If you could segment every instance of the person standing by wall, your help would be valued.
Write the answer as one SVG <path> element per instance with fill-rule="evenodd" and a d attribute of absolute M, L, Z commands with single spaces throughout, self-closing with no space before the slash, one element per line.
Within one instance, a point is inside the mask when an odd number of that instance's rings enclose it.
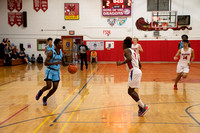
<path fill-rule="evenodd" d="M 81 59 L 81 70 L 83 70 L 83 59 L 85 62 L 86 70 L 88 68 L 87 59 L 87 54 L 88 48 L 85 44 L 84 46 L 84 42 L 83 41 L 79 47 L 79 52 Z"/>

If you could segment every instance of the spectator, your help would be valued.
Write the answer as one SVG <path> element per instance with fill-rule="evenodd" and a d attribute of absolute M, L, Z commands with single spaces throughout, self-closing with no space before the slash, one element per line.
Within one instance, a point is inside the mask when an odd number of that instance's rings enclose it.
<path fill-rule="evenodd" d="M 97 53 L 94 49 L 91 53 L 90 58 L 91 63 L 93 63 L 93 59 L 95 59 L 96 64 L 97 62 Z"/>
<path fill-rule="evenodd" d="M 34 54 L 32 54 L 31 61 L 31 63 L 35 63 L 35 59 Z"/>
<path fill-rule="evenodd" d="M 12 50 L 12 54 L 11 55 L 12 59 L 17 59 L 19 57 L 16 46 L 14 46 L 14 48 Z"/>
<path fill-rule="evenodd" d="M 40 53 L 37 59 L 37 63 L 43 63 L 43 58 Z"/>
<path fill-rule="evenodd" d="M 83 41 L 82 43 L 79 47 L 79 51 L 81 59 L 81 70 L 83 70 L 83 59 L 85 62 L 86 69 L 88 69 L 87 58 L 87 51 L 89 50 L 87 46 L 83 44 L 85 43 Z"/>
<path fill-rule="evenodd" d="M 0 44 L 0 59 L 4 59 L 4 47 L 3 40 Z"/>
<path fill-rule="evenodd" d="M 28 63 L 29 63 L 25 53 L 24 51 L 25 51 L 24 47 L 19 53 L 19 58 L 24 59 L 28 65 Z"/>
<path fill-rule="evenodd" d="M 78 59 L 78 46 L 76 42 L 74 42 L 73 47 L 73 62 L 77 63 Z"/>
<path fill-rule="evenodd" d="M 8 45 L 6 45 L 4 49 L 4 51 L 6 59 L 6 63 L 8 63 L 9 64 L 11 59 L 12 59 L 10 51 Z"/>
<path fill-rule="evenodd" d="M 28 60 L 29 63 L 31 63 L 31 62 L 30 58 L 28 54 L 26 54 L 26 56 Z"/>

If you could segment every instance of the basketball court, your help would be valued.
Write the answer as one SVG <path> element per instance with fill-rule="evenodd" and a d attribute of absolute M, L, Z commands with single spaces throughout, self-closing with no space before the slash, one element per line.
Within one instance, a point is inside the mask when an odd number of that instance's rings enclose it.
<path fill-rule="evenodd" d="M 187 79 L 179 83 L 179 88 L 176 92 L 173 88 L 174 80 L 176 76 L 175 70 L 177 65 L 173 63 L 171 64 L 143 64 L 142 70 L 143 72 L 141 87 L 137 91 L 144 102 L 150 106 L 150 110 L 146 113 L 144 117 L 138 117 L 137 114 L 138 109 L 137 105 L 127 93 L 127 81 L 128 73 L 125 68 L 125 66 L 117 67 L 116 64 L 94 64 L 90 65 L 88 70 L 79 71 L 75 74 L 69 74 L 65 66 L 61 68 L 61 80 L 57 91 L 48 101 L 48 106 L 43 106 L 41 98 L 38 102 L 35 99 L 35 95 L 39 89 L 43 87 L 45 83 L 43 80 L 44 76 L 45 66 L 41 65 L 23 65 L 1 68 L 0 73 L 1 77 L 0 90 L 1 103 L 0 132 L 13 132 L 17 133 L 28 132 L 50 132 L 48 133 L 63 132 L 69 133 L 78 132 L 84 133 L 105 132 L 133 132 L 137 133 L 150 132 L 187 132 L 196 133 L 200 131 L 200 121 L 199 117 L 200 107 L 199 93 L 200 77 L 200 64 L 193 64 L 191 71 Z"/>

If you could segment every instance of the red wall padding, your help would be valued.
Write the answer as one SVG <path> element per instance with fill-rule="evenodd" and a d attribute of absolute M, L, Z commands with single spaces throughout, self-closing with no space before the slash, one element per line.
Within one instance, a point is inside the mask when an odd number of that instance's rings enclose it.
<path fill-rule="evenodd" d="M 174 61 L 173 58 L 176 53 L 178 49 L 178 43 L 181 41 L 179 40 L 153 40 L 149 41 L 139 41 L 139 45 L 140 43 L 144 51 L 143 53 L 140 53 L 141 59 L 142 62 L 155 61 L 163 62 L 168 61 Z M 123 53 L 122 45 L 123 41 L 114 41 L 114 49 L 107 50 L 104 44 L 104 51 L 97 50 L 98 57 L 98 61 L 122 61 L 124 60 Z M 191 46 L 191 48 L 193 48 L 195 52 L 195 61 L 200 61 L 200 40 L 190 40 Z M 111 41 L 109 40 L 109 42 L 113 42 Z M 104 43 L 106 42 L 105 40 Z"/>

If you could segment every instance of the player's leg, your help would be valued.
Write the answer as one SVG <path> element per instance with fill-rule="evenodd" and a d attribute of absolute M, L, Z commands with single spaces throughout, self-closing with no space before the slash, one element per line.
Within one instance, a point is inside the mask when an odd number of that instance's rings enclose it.
<path fill-rule="evenodd" d="M 177 66 L 177 76 L 175 80 L 174 89 L 174 90 L 178 90 L 177 85 L 181 78 L 183 72 L 183 68 L 181 63 L 178 63 Z"/>
<path fill-rule="evenodd" d="M 36 96 L 36 100 L 40 100 L 39 99 L 43 93 L 45 91 L 50 89 L 51 87 L 51 85 L 52 81 L 50 80 L 46 80 L 46 86 L 45 86 L 40 90 L 38 92 Z"/>
<path fill-rule="evenodd" d="M 85 65 L 87 70 L 88 65 L 87 62 L 87 54 L 85 54 L 84 57 Z"/>
<path fill-rule="evenodd" d="M 52 82 L 53 80 L 53 88 L 49 91 L 47 95 L 43 97 L 43 105 L 47 105 L 47 100 L 50 96 L 54 94 L 58 87 L 58 86 L 60 79 L 60 71 L 53 71 Z"/>
<path fill-rule="evenodd" d="M 80 54 L 81 60 L 81 70 L 83 70 L 83 54 Z"/>
<path fill-rule="evenodd" d="M 50 96 L 54 94 L 58 87 L 59 81 L 55 82 L 53 82 L 53 88 L 49 91 L 47 95 L 43 97 L 43 105 L 47 105 L 47 100 Z"/>
<path fill-rule="evenodd" d="M 139 88 L 142 74 L 141 70 L 137 68 L 136 68 L 129 73 L 128 86 L 129 84 L 128 94 L 137 102 L 139 107 L 138 116 L 143 116 L 149 108 L 150 107 L 144 104 L 143 103 L 139 97 L 136 91 L 135 92 L 135 88 Z"/>

